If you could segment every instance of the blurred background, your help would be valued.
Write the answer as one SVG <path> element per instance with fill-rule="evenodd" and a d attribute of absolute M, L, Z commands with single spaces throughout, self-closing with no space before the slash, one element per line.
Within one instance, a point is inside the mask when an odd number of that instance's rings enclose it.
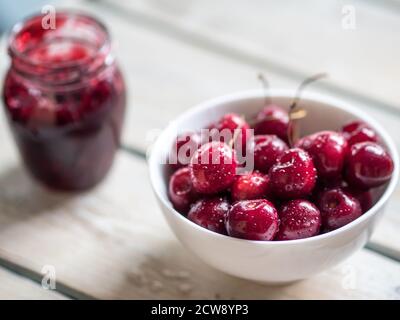
<path fill-rule="evenodd" d="M 43 5 L 48 4 L 54 4 L 54 1 L 38 0 L 21 0 L 17 1 L 7 0 L 0 0 L 0 34 L 4 32 L 10 28 L 14 24 L 21 19 L 34 12 L 40 12 Z"/>
<path fill-rule="evenodd" d="M 400 102 L 400 92 L 396 76 L 400 71 L 398 60 L 400 53 L 400 46 L 396 38 L 400 29 L 400 1 L 396 0 L 373 1 L 369 0 L 308 0 L 300 2 L 292 0 L 277 1 L 271 0 L 235 1 L 234 5 L 230 0 L 130 0 L 126 1 L 94 0 L 88 1 L 0 0 L 0 33 L 5 31 L 17 21 L 29 14 L 40 11 L 45 4 L 52 4 L 62 8 L 72 7 L 90 11 L 106 21 L 112 19 L 108 16 L 120 17 L 121 23 L 128 23 L 124 28 L 146 28 L 201 48 L 210 49 L 214 52 L 252 65 L 263 71 L 276 72 L 295 79 L 320 71 L 328 72 L 335 86 L 345 93 L 380 101 L 388 107 L 392 107 Z M 123 31 L 110 24 L 116 45 L 121 47 L 120 53 L 128 44 L 134 47 L 135 41 L 134 31 L 131 36 L 123 37 Z M 152 42 L 151 46 L 160 47 L 160 42 Z"/>

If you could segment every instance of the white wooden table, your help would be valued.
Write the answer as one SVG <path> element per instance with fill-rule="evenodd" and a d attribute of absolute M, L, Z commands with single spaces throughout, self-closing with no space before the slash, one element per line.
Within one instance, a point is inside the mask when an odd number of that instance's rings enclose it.
<path fill-rule="evenodd" d="M 397 39 L 400 29 L 400 5 L 396 1 L 346 1 L 345 5 L 353 5 L 356 11 L 356 30 L 342 29 L 342 1 L 300 1 L 226 0 L 149 0 L 122 1 L 102 0 L 98 1 L 70 1 L 62 7 L 82 8 L 102 18 L 110 28 L 115 42 L 115 50 L 128 82 L 130 103 L 123 139 L 123 148 L 119 153 L 112 171 L 104 183 L 91 192 L 73 196 L 51 194 L 32 183 L 21 166 L 2 113 L 0 123 L 0 298 L 37 299 L 97 298 L 104 299 L 157 298 L 191 298 L 320 299 L 353 298 L 400 299 L 400 188 L 390 202 L 387 212 L 368 245 L 341 265 L 307 280 L 283 287 L 268 287 L 231 277 L 210 268 L 183 248 L 168 228 L 155 202 L 147 177 L 145 157 L 146 148 L 154 133 L 181 112 L 205 99 L 238 90 L 260 87 L 255 74 L 263 70 L 274 87 L 295 88 L 302 78 L 319 71 L 329 72 L 331 79 L 313 87 L 317 91 L 338 96 L 364 109 L 382 122 L 400 147 L 398 128 L 400 121 L 400 65 L 398 61 L 400 49 Z M 46 290 L 41 286 L 43 267 L 50 267 L 56 271 L 56 290 Z M 0 70 L 3 77 L 7 64 L 3 45 L 0 57 Z"/>

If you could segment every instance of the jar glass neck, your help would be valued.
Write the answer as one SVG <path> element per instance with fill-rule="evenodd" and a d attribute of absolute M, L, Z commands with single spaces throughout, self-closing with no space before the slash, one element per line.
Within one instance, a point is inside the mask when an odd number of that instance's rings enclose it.
<path fill-rule="evenodd" d="M 35 16 L 15 26 L 11 34 L 9 42 L 9 53 L 11 57 L 13 69 L 23 77 L 49 85 L 65 85 L 77 83 L 97 73 L 113 60 L 110 53 L 110 41 L 108 32 L 104 26 L 96 20 L 86 15 L 73 13 L 62 12 L 56 14 L 54 28 L 44 28 L 42 15 Z"/>

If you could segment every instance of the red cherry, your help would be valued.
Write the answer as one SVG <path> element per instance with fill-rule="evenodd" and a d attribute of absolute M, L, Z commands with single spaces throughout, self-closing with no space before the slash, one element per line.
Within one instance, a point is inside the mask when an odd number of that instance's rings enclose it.
<path fill-rule="evenodd" d="M 331 131 L 322 131 L 300 139 L 296 144 L 296 147 L 306 150 L 312 158 L 318 173 L 318 178 L 329 179 L 333 179 L 340 176 L 343 168 L 346 155 L 348 151 L 348 145 L 346 140 L 342 134 Z"/>
<path fill-rule="evenodd" d="M 170 156 L 169 163 L 170 167 L 176 170 L 181 167 L 189 164 L 191 158 L 194 154 L 197 149 L 202 145 L 202 141 L 201 134 L 196 132 L 188 132 L 178 136 L 173 146 Z"/>
<path fill-rule="evenodd" d="M 240 176 L 236 179 L 231 188 L 231 196 L 233 201 L 248 200 L 265 198 L 269 191 L 269 178 L 268 176 L 258 172 L 253 172 Z"/>
<path fill-rule="evenodd" d="M 373 205 L 373 198 L 371 190 L 362 190 L 353 188 L 349 186 L 344 180 L 338 179 L 334 179 L 332 180 L 327 180 L 322 183 L 319 181 L 314 189 L 312 199 L 317 202 L 321 195 L 323 191 L 334 188 L 342 188 L 346 192 L 353 196 L 358 200 L 361 206 L 363 213 L 367 212 Z"/>
<path fill-rule="evenodd" d="M 275 135 L 286 142 L 288 141 L 287 132 L 288 134 L 289 117 L 287 112 L 280 107 L 276 105 L 267 105 L 257 114 L 256 119 L 256 123 L 254 127 L 256 135 L 268 134 Z"/>
<path fill-rule="evenodd" d="M 367 212 L 373 205 L 373 198 L 371 190 L 360 190 L 349 187 L 344 187 L 343 190 L 347 192 L 357 199 L 359 202 L 361 206 L 362 210 L 363 213 Z"/>
<path fill-rule="evenodd" d="M 209 126 L 208 129 L 212 130 L 215 129 L 217 130 L 219 141 L 224 142 L 229 144 L 235 134 L 235 130 L 240 129 L 241 131 L 234 142 L 233 145 L 237 150 L 239 146 L 236 144 L 240 142 L 241 150 L 245 150 L 247 140 L 250 138 L 250 127 L 244 118 L 244 117 L 234 113 L 230 113 L 224 115 L 218 122 Z M 214 135 L 212 131 L 211 132 L 212 140 L 217 141 L 213 137 Z"/>
<path fill-rule="evenodd" d="M 113 82 L 108 80 L 94 79 L 90 82 L 90 86 L 86 88 L 82 94 L 80 110 L 77 111 L 82 115 L 90 113 L 100 108 L 105 105 L 108 101 L 113 92 L 114 88 Z M 73 102 L 71 100 L 71 105 Z M 79 99 L 78 97 L 75 98 Z"/>
<path fill-rule="evenodd" d="M 317 176 L 315 167 L 311 158 L 307 152 L 298 148 L 288 149 L 279 159 L 277 163 L 271 167 L 269 173 L 271 189 L 275 195 L 283 199 L 300 198 L 310 195 L 316 183 Z"/>
<path fill-rule="evenodd" d="M 175 209 L 181 213 L 186 214 L 189 210 L 191 205 L 198 197 L 197 193 L 193 190 L 192 179 L 191 181 L 190 171 L 188 167 L 184 167 L 176 171 L 171 177 L 169 183 L 169 196 L 172 203 Z"/>
<path fill-rule="evenodd" d="M 289 148 L 286 143 L 275 135 L 257 135 L 249 141 L 248 154 L 254 154 L 254 168 L 262 172 L 267 173 L 272 165 L 274 165 L 279 157 Z"/>
<path fill-rule="evenodd" d="M 8 111 L 10 111 L 11 119 L 16 122 L 26 123 L 31 120 L 33 111 L 35 106 L 38 105 L 38 99 L 26 86 L 23 82 L 17 80 L 15 76 L 10 72 L 6 76 L 4 88 L 4 101 Z"/>
<path fill-rule="evenodd" d="M 365 123 L 361 121 L 353 121 L 342 127 L 342 131 L 345 138 L 347 139 L 349 146 L 351 146 L 357 143 L 370 141 L 371 142 L 378 142 L 379 139 L 376 132 L 370 127 Z"/>
<path fill-rule="evenodd" d="M 364 142 L 353 145 L 350 149 L 347 161 L 346 180 L 354 188 L 366 189 L 381 186 L 390 180 L 394 167 L 393 161 L 390 155 L 383 147 L 376 143 L 370 142 Z"/>
<path fill-rule="evenodd" d="M 338 177 L 337 179 L 325 180 L 318 179 L 314 188 L 311 196 L 310 199 L 313 203 L 318 203 L 320 197 L 322 193 L 323 192 L 329 189 L 338 188 L 343 188 L 343 189 L 348 187 L 347 183 L 341 178 L 343 177 Z"/>
<path fill-rule="evenodd" d="M 230 206 L 228 201 L 224 198 L 218 197 L 214 197 L 216 198 L 202 199 L 198 200 L 197 202 L 193 204 L 188 214 L 188 219 L 201 226 L 209 230 L 222 234 L 226 234 L 225 222 L 226 216 L 229 210 Z"/>
<path fill-rule="evenodd" d="M 191 160 L 189 167 L 190 170 L 194 188 L 198 193 L 209 194 L 215 194 L 225 190 L 231 186 L 235 179 L 237 166 L 236 152 L 226 144 L 222 142 L 210 142 L 200 147 L 195 153 Z"/>
<path fill-rule="evenodd" d="M 307 238 L 317 235 L 319 233 L 321 225 L 321 217 L 319 209 L 312 203 L 306 200 L 298 200 L 300 199 L 290 201 L 282 206 L 279 212 L 279 216 L 281 222 L 278 233 L 275 239 L 278 240 L 291 240 Z"/>
<path fill-rule="evenodd" d="M 339 228 L 353 221 L 362 215 L 362 211 L 361 206 L 358 200 L 354 197 L 345 191 L 341 188 L 332 188 L 334 189 L 329 189 L 322 192 L 318 202 L 321 213 L 324 229 L 327 231 L 331 231 Z"/>
<path fill-rule="evenodd" d="M 240 201 L 233 205 L 227 215 L 226 226 L 228 234 L 233 237 L 251 240 L 272 240 L 278 231 L 279 225 L 279 220 L 277 211 L 273 204 L 267 200 L 263 199 L 258 199 L 256 200 L 250 200 Z"/>

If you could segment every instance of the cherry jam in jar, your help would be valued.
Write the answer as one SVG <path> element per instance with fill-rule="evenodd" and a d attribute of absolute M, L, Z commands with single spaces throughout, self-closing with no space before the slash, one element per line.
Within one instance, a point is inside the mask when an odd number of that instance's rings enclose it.
<path fill-rule="evenodd" d="M 107 29 L 95 19 L 87 15 L 65 12 L 57 12 L 53 29 L 43 28 L 41 15 L 33 17 L 15 26 L 10 36 L 8 50 L 12 62 L 4 83 L 3 96 L 7 117 L 23 161 L 34 178 L 53 189 L 71 191 L 88 189 L 97 184 L 106 174 L 110 168 L 119 145 L 126 100 L 124 80 L 111 52 L 110 38 Z"/>

